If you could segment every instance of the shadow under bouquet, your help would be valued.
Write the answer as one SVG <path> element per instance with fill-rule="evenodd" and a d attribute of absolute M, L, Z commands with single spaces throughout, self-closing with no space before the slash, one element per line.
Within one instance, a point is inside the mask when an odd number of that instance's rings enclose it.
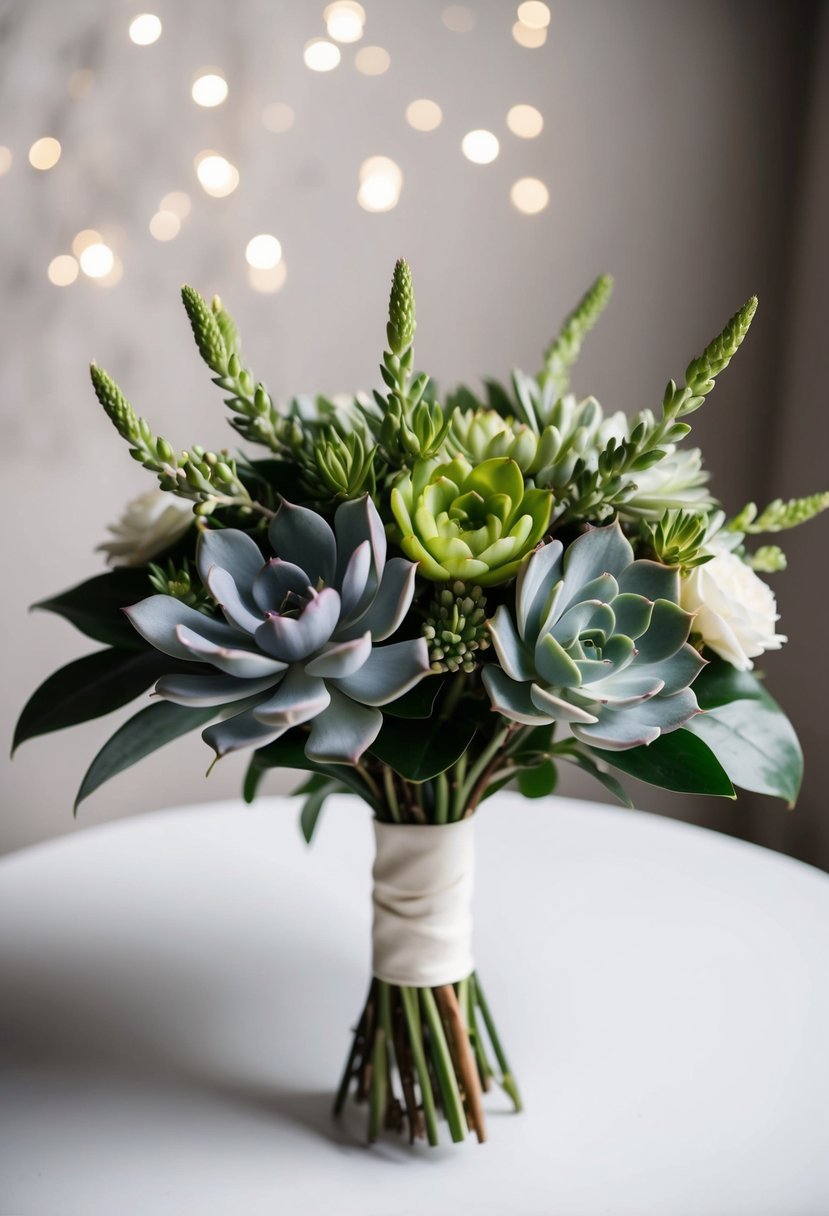
<path fill-rule="evenodd" d="M 700 451 L 683 445 L 689 422 L 744 339 L 757 304 L 751 299 L 687 369 L 683 385 L 669 381 L 658 413 L 606 414 L 596 400 L 569 394 L 569 370 L 610 295 L 611 280 L 600 277 L 563 324 L 535 377 L 514 371 L 509 386 L 486 380 L 482 397 L 462 386 L 440 403 L 434 381 L 414 368 L 415 307 L 409 266 L 401 260 L 394 269 L 380 392 L 343 400 L 297 398 L 278 405 L 243 363 L 235 325 L 218 298 L 209 305 L 189 286 L 182 295 L 200 354 L 226 398 L 234 430 L 265 456 L 176 449 L 135 412 L 111 377 L 93 365 L 94 392 L 135 459 L 156 476 L 160 487 L 131 504 L 104 547 L 116 568 L 37 606 L 62 615 L 103 647 L 55 673 L 32 695 L 19 720 L 14 743 L 112 712 L 153 688 L 153 697 L 102 748 L 83 777 L 78 802 L 142 757 L 197 728 L 217 758 L 241 749 L 250 755 L 243 796 L 252 801 L 264 775 L 273 768 L 303 770 L 301 827 L 309 842 L 328 795 L 348 792 L 369 804 L 375 826 L 373 974 L 335 1102 L 340 1112 L 351 1090 L 368 1104 L 369 1138 L 390 1127 L 437 1144 L 441 1118 L 455 1141 L 486 1134 L 482 1095 L 495 1081 L 520 1109 L 518 1088 L 472 959 L 470 910 L 474 814 L 485 800 L 513 781 L 528 798 L 552 794 L 560 764 L 577 764 L 626 806 L 625 773 L 667 789 L 733 798 L 735 786 L 796 801 L 803 761 L 793 728 L 752 671 L 754 658 L 781 645 L 774 595 L 759 575 L 785 567 L 777 545 L 750 548 L 751 537 L 802 523 L 829 505 L 829 494 L 744 509 L 729 519 L 711 495 Z"/>

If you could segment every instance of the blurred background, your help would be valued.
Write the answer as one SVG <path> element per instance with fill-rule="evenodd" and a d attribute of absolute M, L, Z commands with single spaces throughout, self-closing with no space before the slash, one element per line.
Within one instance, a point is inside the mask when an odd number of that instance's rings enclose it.
<path fill-rule="evenodd" d="M 726 509 L 827 488 L 825 279 L 829 191 L 829 23 L 824 5 L 753 0 L 553 0 L 537 3 L 364 0 L 361 6 L 290 0 L 149 0 L 151 13 L 119 0 L 19 0 L 0 5 L 0 232 L 4 302 L 0 373 L 3 444 L 2 736 L 10 741 L 16 716 L 32 689 L 57 667 L 95 648 L 65 622 L 26 607 L 102 570 L 98 544 L 128 499 L 155 483 L 130 458 L 93 398 L 86 365 L 94 358 L 115 376 L 137 409 L 177 446 L 231 443 L 221 399 L 200 363 L 178 295 L 183 280 L 222 297 L 239 322 L 249 362 L 274 396 L 369 389 L 377 384 L 389 280 L 395 258 L 404 254 L 413 266 L 418 305 L 417 362 L 444 386 L 539 365 L 541 350 L 596 273 L 615 274 L 615 298 L 584 350 L 573 387 L 597 395 L 608 410 L 658 407 L 663 389 L 753 292 L 761 302 L 749 339 L 693 422 Z M 640 806 L 750 839 L 829 868 L 826 678 L 827 527 L 824 519 L 786 537 L 789 572 L 772 577 L 789 646 L 767 658 L 768 686 L 790 713 L 806 750 L 806 783 L 797 810 L 750 794 L 735 803 L 684 798 L 630 783 Z M 204 782 L 209 755 L 198 734 L 166 748 L 103 788 L 72 818 L 73 795 L 93 754 L 129 711 L 25 744 L 12 764 L 4 761 L 0 848 L 5 850 L 160 806 L 236 795 L 245 759 L 227 757 Z M 598 798 L 602 792 L 565 773 L 563 792 Z M 272 776 L 269 791 L 293 788 L 295 775 Z"/>

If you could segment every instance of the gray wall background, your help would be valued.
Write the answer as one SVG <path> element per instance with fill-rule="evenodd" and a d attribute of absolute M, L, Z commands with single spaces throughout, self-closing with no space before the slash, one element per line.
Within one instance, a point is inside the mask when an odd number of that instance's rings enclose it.
<path fill-rule="evenodd" d="M 231 442 L 220 399 L 199 363 L 177 295 L 182 280 L 223 296 L 241 326 L 248 358 L 275 396 L 376 385 L 389 276 L 395 257 L 405 254 L 414 267 L 419 317 L 417 361 L 443 384 L 535 365 L 561 317 L 599 270 L 616 275 L 615 300 L 586 348 L 574 384 L 612 409 L 658 406 L 663 388 L 753 291 L 762 303 L 749 340 L 700 415 L 696 431 L 726 506 L 810 492 L 827 486 L 825 305 L 829 30 L 823 5 L 749 0 L 551 0 L 552 22 L 544 49 L 523 50 L 511 39 L 512 4 L 471 0 L 475 28 L 459 35 L 443 27 L 440 3 L 367 0 L 366 42 L 388 48 L 392 68 L 374 79 L 355 72 L 353 45 L 330 75 L 311 73 L 301 62 L 304 41 L 323 32 L 322 4 L 267 0 L 169 0 L 149 6 L 164 20 L 164 36 L 151 48 L 134 47 L 125 33 L 137 6 L 88 0 L 31 0 L 0 6 L 0 143 L 11 147 L 15 164 L 0 180 L 3 315 L 0 378 L 3 545 L 1 734 L 10 740 L 16 712 L 49 672 L 94 647 L 57 618 L 25 612 L 28 604 L 100 571 L 93 548 L 126 499 L 153 483 L 131 460 L 92 398 L 85 366 L 93 357 L 115 375 L 138 409 L 177 444 Z M 824 698 L 827 528 L 823 520 L 788 539 L 790 569 L 774 581 L 789 645 L 767 663 L 769 687 L 787 706 L 807 750 L 807 782 L 797 811 L 751 795 L 734 804 L 688 799 L 638 787 L 640 805 L 761 842 L 829 866 L 829 832 L 823 812 L 829 771 Z M 208 755 L 197 735 L 169 747 L 105 787 L 71 820 L 72 797 L 94 751 L 131 710 L 24 745 L 13 764 L 4 762 L 0 848 L 10 849 L 132 812 L 236 793 L 245 762 L 226 758 L 204 783 Z M 47 282 L 46 265 L 85 226 L 114 232 L 125 275 L 111 290 L 85 280 L 63 290 Z M 371 154 L 391 155 L 405 174 L 400 204 L 388 214 L 367 214 L 356 203 L 358 166 Z M 244 244 L 260 231 L 274 232 L 283 244 L 289 279 L 279 295 L 256 295 L 245 282 Z M 214 146 L 240 168 L 241 186 L 229 199 L 209 199 L 195 182 L 193 156 Z M 192 194 L 194 210 L 176 241 L 159 245 L 146 229 L 162 195 L 177 188 Z M 188 95 L 193 76 L 212 63 L 229 79 L 230 99 L 217 110 L 198 110 Z M 508 200 L 513 179 L 540 176 L 550 188 L 550 206 L 536 218 L 516 214 Z M 477 126 L 497 132 L 502 155 L 490 166 L 471 165 L 460 155 L 460 137 Z M 505 129 L 506 110 L 518 101 L 535 104 L 546 118 L 540 138 L 520 141 Z M 444 124 L 432 134 L 414 133 L 404 121 L 405 106 L 419 96 L 440 102 Z M 44 133 L 60 138 L 64 155 L 55 170 L 39 174 L 26 163 L 28 145 Z M 293 130 L 273 136 L 258 121 L 265 103 L 287 100 L 297 112 Z M 93 89 L 79 101 L 67 96 L 67 79 L 79 67 L 94 71 Z M 591 798 L 599 793 L 566 775 L 564 789 Z"/>

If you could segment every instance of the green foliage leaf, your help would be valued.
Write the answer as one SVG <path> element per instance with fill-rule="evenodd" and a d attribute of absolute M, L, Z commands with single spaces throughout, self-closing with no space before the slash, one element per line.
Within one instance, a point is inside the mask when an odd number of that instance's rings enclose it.
<path fill-rule="evenodd" d="M 85 656 L 67 665 L 47 678 L 31 696 L 20 716 L 15 731 L 12 751 L 28 739 L 103 716 L 128 703 L 147 689 L 159 678 L 180 666 L 176 661 L 154 650 L 134 650 L 108 649 Z"/>
<path fill-rule="evenodd" d="M 353 767 L 343 764 L 322 765 L 311 761 L 305 754 L 304 747 L 308 734 L 298 729 L 288 732 L 273 742 L 257 750 L 252 754 L 244 784 L 244 797 L 249 803 L 253 800 L 262 774 L 270 768 L 296 769 L 314 774 L 321 774 L 340 783 L 345 788 L 360 797 L 370 805 L 374 805 L 370 790 L 358 771 Z"/>
<path fill-rule="evenodd" d="M 564 759 L 582 769 L 596 780 L 623 805 L 630 809 L 634 809 L 634 804 L 620 782 L 591 758 L 579 750 L 570 749 L 562 755 Z"/>
<path fill-rule="evenodd" d="M 706 712 L 691 719 L 686 728 L 706 744 L 717 757 L 733 783 L 741 788 L 782 798 L 790 805 L 794 805 L 801 785 L 803 770 L 803 755 L 793 727 L 780 707 L 751 672 L 740 672 L 723 660 L 713 660 L 701 673 L 693 685 L 699 704 Z"/>
<path fill-rule="evenodd" d="M 326 800 L 330 795 L 349 792 L 340 781 L 334 778 L 328 778 L 320 774 L 313 774 L 297 792 L 305 795 L 305 800 L 300 813 L 300 827 L 306 843 L 310 845 L 322 810 Z"/>
<path fill-rule="evenodd" d="M 518 787 L 524 797 L 533 799 L 547 796 L 554 791 L 558 783 L 558 772 L 554 762 L 547 760 L 540 764 L 521 770 L 518 775 Z"/>
<path fill-rule="evenodd" d="M 443 692 L 448 682 L 447 678 L 427 677 L 418 683 L 400 698 L 383 706 L 383 714 L 408 719 L 424 719 L 432 716 L 438 698 Z"/>
<path fill-rule="evenodd" d="M 75 801 L 75 812 L 80 803 L 107 781 L 172 740 L 201 727 L 217 715 L 217 707 L 201 708 L 184 707 L 165 701 L 159 701 L 143 709 L 125 723 L 108 741 L 98 753 L 84 776 Z"/>
<path fill-rule="evenodd" d="M 689 793 L 697 793 L 734 798 L 734 789 L 727 773 L 714 753 L 702 739 L 685 727 L 659 736 L 652 744 L 618 752 L 590 749 L 601 760 L 633 777 L 664 789 Z"/>
<path fill-rule="evenodd" d="M 101 643 L 123 649 L 138 650 L 146 648 L 146 644 L 123 613 L 123 609 L 148 596 L 152 591 L 146 572 L 140 569 L 119 568 L 86 581 L 52 598 L 36 603 L 33 608 L 49 611 L 64 617 L 85 635 Z"/>
<path fill-rule="evenodd" d="M 376 757 L 396 771 L 404 779 L 419 783 L 433 778 L 453 765 L 469 747 L 476 733 L 475 723 L 465 720 L 445 721 L 435 716 L 424 729 L 413 730 L 405 719 L 386 718 L 380 733 L 370 750 Z"/>

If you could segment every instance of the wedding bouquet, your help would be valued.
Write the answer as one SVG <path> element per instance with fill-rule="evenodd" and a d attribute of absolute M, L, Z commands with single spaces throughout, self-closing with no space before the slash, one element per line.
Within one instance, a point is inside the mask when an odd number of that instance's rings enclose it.
<path fill-rule="evenodd" d="M 829 505 L 827 493 L 727 515 L 712 496 L 699 449 L 683 446 L 690 422 L 746 335 L 757 304 L 751 298 L 687 370 L 683 385 L 669 381 L 659 410 L 629 418 L 569 393 L 569 370 L 610 295 L 611 279 L 599 277 L 552 340 L 535 377 L 516 370 L 508 386 L 485 380 L 482 395 L 462 386 L 440 401 L 434 382 L 414 366 L 415 305 L 409 266 L 401 260 L 394 269 L 379 392 L 347 399 L 302 398 L 278 405 L 244 364 L 235 324 L 217 297 L 210 306 L 189 286 L 181 293 L 199 351 L 223 393 L 236 434 L 266 450 L 264 457 L 175 447 L 135 412 L 113 380 L 97 365 L 90 370 L 98 399 L 135 459 L 158 477 L 159 488 L 132 503 L 103 546 L 115 568 L 41 604 L 105 647 L 52 675 L 28 700 L 14 743 L 106 714 L 154 688 L 153 697 L 106 742 L 84 776 L 77 803 L 151 751 L 196 728 L 217 758 L 242 749 L 250 755 L 243 795 L 250 801 L 270 768 L 303 769 L 301 827 L 309 842 L 328 795 L 354 794 L 370 806 L 375 828 L 373 974 L 334 1107 L 340 1111 L 352 1086 L 368 1102 L 370 1139 L 385 1125 L 437 1143 L 441 1115 L 454 1141 L 485 1134 L 482 1094 L 497 1080 L 518 1110 L 520 1097 L 471 955 L 472 818 L 483 801 L 512 781 L 529 798 L 551 794 L 561 764 L 575 764 L 630 806 L 618 774 L 628 774 L 666 789 L 734 797 L 734 786 L 796 800 L 803 763 L 794 730 L 752 670 L 754 658 L 781 645 L 774 594 L 759 575 L 785 568 L 778 546 L 751 547 L 752 538 L 802 523 Z"/>

